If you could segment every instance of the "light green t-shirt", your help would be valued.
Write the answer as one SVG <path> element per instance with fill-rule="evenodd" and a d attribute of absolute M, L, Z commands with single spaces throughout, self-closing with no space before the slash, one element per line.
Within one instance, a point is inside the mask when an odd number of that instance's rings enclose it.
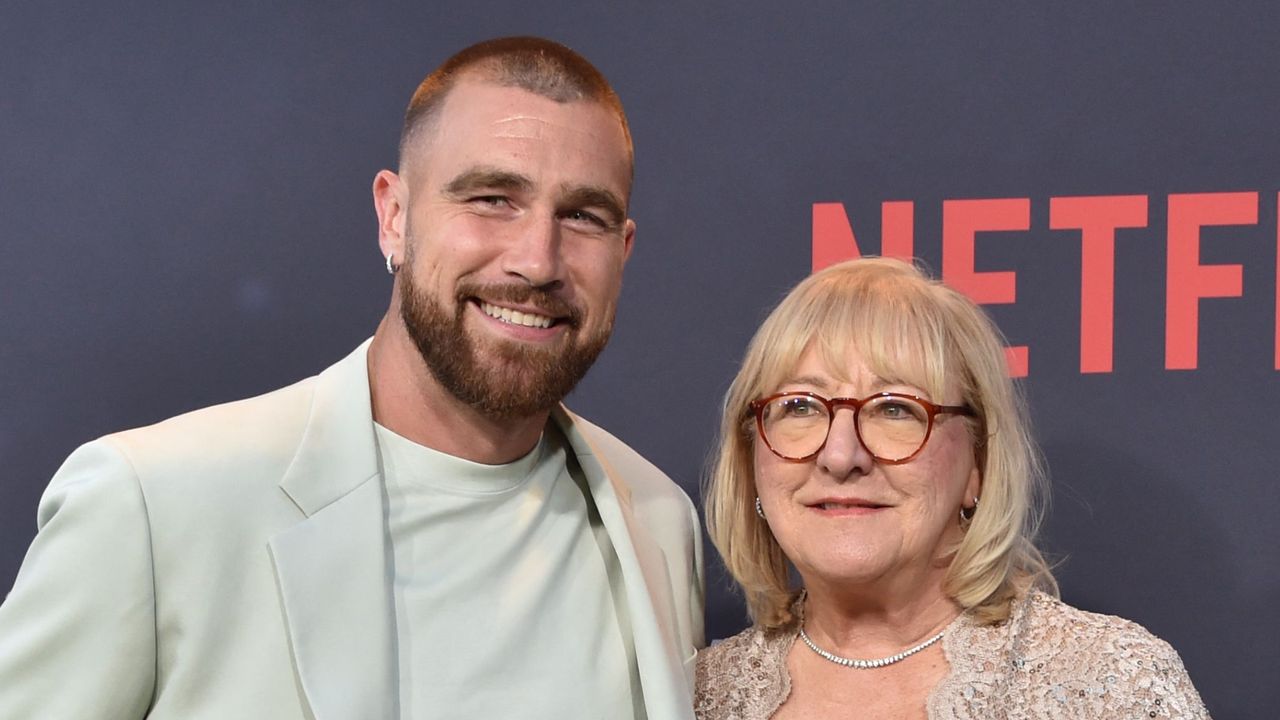
<path fill-rule="evenodd" d="M 401 716 L 404 720 L 500 718 L 563 720 L 574 718 L 644 718 L 643 703 L 621 576 L 614 552 L 584 485 L 567 470 L 568 448 L 560 433 L 551 425 L 531 453 L 507 465 L 477 464 L 421 446 L 378 425 L 377 436 L 384 472 L 394 572 L 393 590 L 398 634 Z"/>

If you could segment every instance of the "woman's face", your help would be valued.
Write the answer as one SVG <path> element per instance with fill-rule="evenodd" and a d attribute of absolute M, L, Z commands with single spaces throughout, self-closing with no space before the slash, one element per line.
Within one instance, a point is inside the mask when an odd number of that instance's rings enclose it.
<path fill-rule="evenodd" d="M 980 493 L 980 480 L 969 431 L 963 418 L 948 414 L 937 415 L 928 443 L 912 461 L 894 466 L 875 461 L 856 435 L 853 409 L 841 406 L 833 418 L 827 443 L 815 458 L 800 463 L 777 457 L 757 435 L 754 444 L 755 479 L 768 525 L 808 585 L 821 581 L 850 587 L 880 582 L 932 578 L 940 582 L 946 566 L 945 551 L 961 538 L 958 511 Z M 854 350 L 846 356 L 847 366 L 832 374 L 817 351 L 809 349 L 790 378 L 773 391 L 809 391 L 828 397 L 864 398 L 877 392 L 900 392 L 921 397 L 937 404 L 962 404 L 959 396 L 929 397 L 923 388 L 885 381 L 869 370 Z"/>

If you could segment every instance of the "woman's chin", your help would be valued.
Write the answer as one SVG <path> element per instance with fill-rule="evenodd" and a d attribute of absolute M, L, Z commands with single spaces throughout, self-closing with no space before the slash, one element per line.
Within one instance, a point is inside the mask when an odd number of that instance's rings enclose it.
<path fill-rule="evenodd" d="M 801 574 L 807 585 L 817 583 L 837 586 L 848 589 L 871 586 L 883 580 L 893 572 L 893 564 L 889 558 L 859 553 L 851 554 L 835 553 L 815 557 L 803 564 Z"/>

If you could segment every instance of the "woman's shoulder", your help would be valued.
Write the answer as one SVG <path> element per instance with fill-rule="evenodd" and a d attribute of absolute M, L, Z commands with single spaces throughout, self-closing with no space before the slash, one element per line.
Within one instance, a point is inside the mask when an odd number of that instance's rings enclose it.
<path fill-rule="evenodd" d="M 1116 616 L 1091 612 L 1077 608 L 1043 592 L 1033 591 L 1021 601 L 1011 617 L 1014 649 L 1046 658 L 1052 658 L 1076 666 L 1080 660 L 1095 658 L 1119 669 L 1135 669 L 1152 666 L 1152 662 L 1161 667 L 1175 663 L 1181 669 L 1181 662 L 1175 650 L 1167 643 L 1136 622 Z"/>
<path fill-rule="evenodd" d="M 1025 678 L 1026 685 L 1043 688 L 1046 699 L 1073 705 L 1094 705 L 1108 712 L 1140 712 L 1142 716 L 1209 717 L 1177 652 L 1169 644 L 1135 622 L 1123 618 L 1081 610 L 1045 593 L 1032 592 L 1020 601 L 1009 621 L 1009 650 L 1011 671 Z"/>
<path fill-rule="evenodd" d="M 791 691 L 785 665 L 786 654 L 795 637 L 795 632 L 784 630 L 767 631 L 757 627 L 751 627 L 736 635 L 715 643 L 698 653 L 695 677 L 695 712 L 698 720 L 717 720 L 723 718 L 768 718 Z"/>

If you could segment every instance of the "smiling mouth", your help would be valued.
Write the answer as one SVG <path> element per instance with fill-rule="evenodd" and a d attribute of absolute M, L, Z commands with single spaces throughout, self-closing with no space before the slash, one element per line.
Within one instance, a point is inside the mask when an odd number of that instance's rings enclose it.
<path fill-rule="evenodd" d="M 548 328 L 555 323 L 556 319 L 548 316 L 506 308 L 483 301 L 476 301 L 479 307 L 486 315 L 505 323 L 533 328 Z"/>
<path fill-rule="evenodd" d="M 823 502 L 812 506 L 823 510 L 865 509 L 870 510 L 882 509 L 889 506 L 875 503 L 860 503 Z"/>

